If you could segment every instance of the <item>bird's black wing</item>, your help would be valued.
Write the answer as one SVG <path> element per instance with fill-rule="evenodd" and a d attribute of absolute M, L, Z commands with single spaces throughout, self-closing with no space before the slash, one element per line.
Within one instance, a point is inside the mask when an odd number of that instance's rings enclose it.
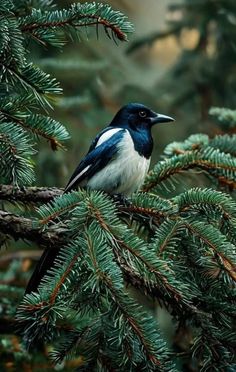
<path fill-rule="evenodd" d="M 95 173 L 107 165 L 110 160 L 114 157 L 118 150 L 117 145 L 120 141 L 124 133 L 124 129 L 111 136 L 110 138 L 100 145 L 96 147 L 97 141 L 93 148 L 87 154 L 76 169 L 71 178 L 65 190 L 66 193 L 77 187 L 79 183 L 86 178 L 92 177 Z M 26 294 L 37 290 L 39 284 L 41 280 L 48 270 L 53 266 L 55 258 L 57 257 L 59 251 L 59 247 L 54 247 L 45 249 L 30 279 L 25 292 Z M 81 176 L 76 179 L 77 176 L 88 167 L 89 167 Z"/>
<path fill-rule="evenodd" d="M 96 147 L 98 141 L 101 136 L 105 131 L 112 130 L 108 128 L 99 135 L 97 139 L 95 139 L 89 150 L 89 151 L 79 164 L 72 175 L 65 189 L 65 193 L 77 188 L 80 184 L 85 182 L 86 180 L 90 178 L 96 173 L 100 170 L 104 168 L 115 155 L 118 150 L 117 146 L 122 139 L 124 134 L 125 130 L 119 130 L 108 139 Z"/>

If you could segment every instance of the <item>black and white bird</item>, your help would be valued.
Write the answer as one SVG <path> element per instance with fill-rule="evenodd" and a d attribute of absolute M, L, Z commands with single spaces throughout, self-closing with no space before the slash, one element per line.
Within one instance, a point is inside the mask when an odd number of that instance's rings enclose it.
<path fill-rule="evenodd" d="M 97 135 L 92 143 L 86 156 L 82 159 L 65 188 L 65 193 L 80 187 L 86 187 L 91 189 L 102 190 L 110 194 L 122 194 L 126 196 L 139 189 L 143 182 L 148 170 L 153 147 L 153 142 L 151 129 L 154 124 L 173 121 L 174 119 L 168 116 L 156 113 L 142 104 L 134 103 L 130 103 L 119 110 L 109 125 Z M 46 273 L 53 265 L 58 253 L 58 249 L 45 249 L 39 261 L 27 286 L 25 293 L 36 291 L 41 280 Z"/>
<path fill-rule="evenodd" d="M 102 190 L 110 194 L 118 194 L 129 195 L 140 188 L 148 171 L 153 147 L 153 141 L 151 129 L 154 124 L 173 121 L 174 119 L 168 116 L 156 113 L 142 104 L 136 103 L 130 103 L 119 110 L 109 125 L 96 136 L 91 145 L 87 154 L 82 160 L 74 172 L 65 189 L 66 193 L 78 187 L 86 187 L 91 189 Z"/>

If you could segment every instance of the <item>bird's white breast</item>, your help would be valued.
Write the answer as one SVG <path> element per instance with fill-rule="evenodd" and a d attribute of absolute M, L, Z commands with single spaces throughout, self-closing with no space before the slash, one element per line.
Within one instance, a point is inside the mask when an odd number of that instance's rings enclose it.
<path fill-rule="evenodd" d="M 150 159 L 146 159 L 144 156 L 142 156 L 135 150 L 132 138 L 127 129 L 122 139 L 118 145 L 118 152 L 114 158 L 100 171 L 95 174 L 87 183 L 88 186 L 93 189 L 101 189 L 111 194 L 120 193 L 128 195 L 140 188 L 148 171 L 150 163 Z M 111 134 L 111 131 L 104 133 L 99 140 L 101 140 L 103 136 Z M 113 130 L 118 131 L 118 128 Z"/>

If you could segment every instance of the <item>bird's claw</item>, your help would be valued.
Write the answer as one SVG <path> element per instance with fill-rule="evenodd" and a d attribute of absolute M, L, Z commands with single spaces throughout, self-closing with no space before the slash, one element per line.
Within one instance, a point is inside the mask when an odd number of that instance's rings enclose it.
<path fill-rule="evenodd" d="M 124 206 L 130 206 L 131 204 L 131 203 L 123 194 L 119 193 L 115 194 L 112 195 L 112 199 L 113 199 L 115 203 L 120 204 L 122 204 Z"/>

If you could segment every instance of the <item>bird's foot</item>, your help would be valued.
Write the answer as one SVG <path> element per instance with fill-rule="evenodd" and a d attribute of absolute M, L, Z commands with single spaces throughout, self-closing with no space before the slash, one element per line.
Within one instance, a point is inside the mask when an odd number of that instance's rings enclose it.
<path fill-rule="evenodd" d="M 114 194 L 112 195 L 112 199 L 113 199 L 115 203 L 120 204 L 124 206 L 130 206 L 131 204 L 130 200 L 125 197 L 126 196 L 120 193 L 116 193 L 118 194 Z"/>

